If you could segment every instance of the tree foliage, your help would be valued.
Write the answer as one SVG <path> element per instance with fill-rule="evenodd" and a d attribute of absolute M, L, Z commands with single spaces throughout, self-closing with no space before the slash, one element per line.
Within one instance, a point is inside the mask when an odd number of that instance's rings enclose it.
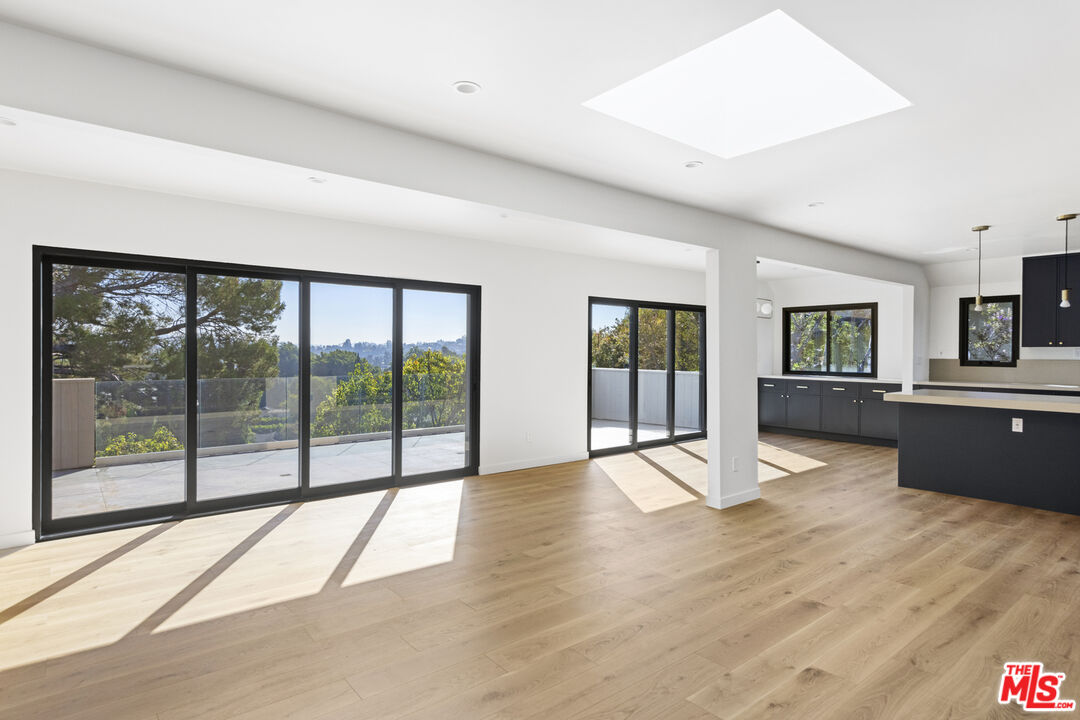
<path fill-rule="evenodd" d="M 968 341 L 968 359 L 974 361 L 1008 362 L 1012 361 L 1013 327 L 1013 314 L 1014 310 L 1012 301 L 1002 303 L 984 303 L 982 312 L 978 313 L 973 310 L 974 304 L 969 304 L 967 325 Z"/>
<path fill-rule="evenodd" d="M 97 418 L 106 423 L 124 417 L 175 414 L 184 401 L 174 386 L 185 378 L 186 279 L 178 273 L 56 264 L 53 271 L 53 363 L 55 376 L 93 377 L 98 380 Z M 258 404 L 265 387 L 264 378 L 275 375 L 279 364 L 275 326 L 284 309 L 281 281 L 200 274 L 197 285 L 196 321 L 200 379 L 220 381 L 202 384 L 201 408 L 205 412 L 232 412 L 231 425 L 218 425 L 216 443 L 245 442 L 249 433 L 247 423 L 258 414 Z"/>
<path fill-rule="evenodd" d="M 667 369 L 667 310 L 640 307 L 638 319 L 638 369 Z M 629 368 L 630 330 L 630 317 L 628 312 L 616 322 L 591 333 L 593 368 Z M 701 330 L 698 313 L 687 311 L 675 311 L 675 370 L 697 372 L 700 368 L 699 334 Z"/>
<path fill-rule="evenodd" d="M 403 429 L 463 425 L 466 417 L 466 359 L 444 347 L 441 351 L 413 347 L 405 357 L 402 370 Z M 322 437 L 390 431 L 392 423 L 392 373 L 390 369 L 381 369 L 360 358 L 345 377 L 340 379 L 334 389 L 317 407 L 312 424 L 313 437 Z"/>
<path fill-rule="evenodd" d="M 789 329 L 789 369 L 793 371 L 814 372 L 869 372 L 872 358 L 872 314 L 869 308 L 865 309 L 856 308 L 841 310 L 817 310 L 792 312 L 788 315 Z"/>

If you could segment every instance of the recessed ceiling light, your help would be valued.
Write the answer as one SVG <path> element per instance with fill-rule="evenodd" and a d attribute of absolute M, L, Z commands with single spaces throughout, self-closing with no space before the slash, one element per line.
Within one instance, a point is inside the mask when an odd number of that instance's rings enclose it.
<path fill-rule="evenodd" d="M 7 126 L 16 126 L 17 123 L 13 120 L 9 118 L 5 117 L 0 117 L 0 125 Z"/>
<path fill-rule="evenodd" d="M 478 92 L 483 88 L 476 82 L 463 80 L 453 83 L 453 87 L 460 93 L 465 94 L 474 94 Z"/>
<path fill-rule="evenodd" d="M 823 201 L 813 201 L 809 203 L 808 202 L 808 207 L 812 208 L 819 207 L 823 206 L 826 203 Z"/>
<path fill-rule="evenodd" d="M 702 167 L 704 163 L 702 161 L 695 160 L 684 163 L 684 167 L 689 169 L 693 169 Z"/>
<path fill-rule="evenodd" d="M 731 158 L 907 107 L 910 102 L 781 10 L 776 10 L 585 102 L 586 107 L 722 158 Z"/>
<path fill-rule="evenodd" d="M 309 182 L 317 184 L 323 184 L 327 182 L 327 178 L 316 176 L 309 176 L 307 179 Z"/>

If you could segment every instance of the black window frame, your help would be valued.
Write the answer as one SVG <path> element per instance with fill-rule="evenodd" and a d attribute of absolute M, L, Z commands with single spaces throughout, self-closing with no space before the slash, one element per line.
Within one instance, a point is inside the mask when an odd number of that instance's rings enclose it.
<path fill-rule="evenodd" d="M 645 448 L 664 446 L 692 440 L 707 438 L 706 393 L 707 380 L 706 363 L 706 310 L 705 306 L 589 296 L 588 301 L 587 346 L 587 395 L 586 440 L 589 457 L 593 457 L 630 452 Z M 593 385 L 592 380 L 593 358 L 593 305 L 627 306 L 630 312 L 629 365 L 629 420 L 631 440 L 629 444 L 597 449 L 592 448 Z M 637 437 L 638 393 L 638 317 L 640 308 L 670 311 L 668 318 L 667 355 L 668 377 L 667 420 L 669 435 L 665 438 L 640 442 Z M 700 431 L 680 434 L 675 433 L 674 417 L 675 413 L 675 315 L 676 311 L 687 311 L 701 314 L 698 343 L 700 373 L 699 394 L 699 417 Z"/>
<path fill-rule="evenodd" d="M 326 271 L 304 270 L 34 245 L 33 250 L 33 331 L 34 337 L 33 410 L 33 528 L 38 541 L 213 514 L 448 480 L 479 474 L 480 440 L 480 372 L 481 286 L 373 276 Z M 307 403 L 300 403 L 300 476 L 297 489 L 276 490 L 203 500 L 197 500 L 197 441 L 185 443 L 185 500 L 181 502 L 60 518 L 51 518 L 52 442 L 51 408 L 52 388 L 52 267 L 55 263 L 180 273 L 186 277 L 186 414 L 189 437 L 197 437 L 197 397 L 198 377 L 195 314 L 197 276 L 208 274 L 295 281 L 300 283 L 299 325 L 301 347 L 310 346 L 310 285 L 314 282 L 390 287 L 394 291 L 393 473 L 388 477 L 323 486 L 310 487 L 309 427 L 311 414 Z M 402 355 L 402 300 L 405 289 L 463 293 L 468 295 L 466 385 L 467 389 L 466 462 L 464 467 L 403 476 L 401 459 Z M 310 393 L 309 352 L 300 352 L 300 397 Z"/>
<path fill-rule="evenodd" d="M 797 376 L 825 376 L 871 378 L 878 378 L 878 302 L 873 302 L 787 307 L 782 307 L 783 327 L 783 367 L 782 374 Z M 825 354 L 826 368 L 830 366 L 831 350 L 831 328 L 833 311 L 867 309 L 871 310 L 871 372 L 816 371 L 802 371 L 790 369 L 791 356 L 790 339 L 790 315 L 794 313 L 815 312 L 826 312 L 825 337 L 826 341 Z"/>
<path fill-rule="evenodd" d="M 972 360 L 968 359 L 969 352 L 968 331 L 969 306 L 975 302 L 976 297 L 963 297 L 959 298 L 958 353 L 960 366 L 981 367 L 1016 367 L 1020 352 L 1021 342 L 1021 294 L 1007 295 L 982 296 L 983 303 L 999 303 L 1010 302 L 1013 306 L 1012 335 L 1012 360 L 1008 362 L 979 360 Z"/>

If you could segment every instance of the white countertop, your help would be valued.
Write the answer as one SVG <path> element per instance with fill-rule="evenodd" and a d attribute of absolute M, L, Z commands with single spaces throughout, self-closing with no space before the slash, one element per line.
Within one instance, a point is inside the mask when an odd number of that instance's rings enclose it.
<path fill-rule="evenodd" d="M 797 381 L 806 380 L 836 382 L 852 382 L 882 384 L 901 384 L 901 380 L 829 375 L 816 375 L 791 374 L 787 375 L 759 375 L 758 377 L 762 379 L 775 379 Z"/>
<path fill-rule="evenodd" d="M 968 391 L 925 389 L 910 393 L 898 392 L 884 394 L 885 401 L 896 402 L 1001 409 L 1080 414 L 1080 397 L 1059 395 L 1038 395 L 1019 393 L 1003 393 L 972 390 Z"/>
<path fill-rule="evenodd" d="M 1067 392 L 1080 391 L 1080 385 L 1068 384 L 1047 384 L 1000 382 L 943 381 L 915 381 L 914 385 L 984 388 L 1006 388 L 1030 390 L 1061 391 Z"/>

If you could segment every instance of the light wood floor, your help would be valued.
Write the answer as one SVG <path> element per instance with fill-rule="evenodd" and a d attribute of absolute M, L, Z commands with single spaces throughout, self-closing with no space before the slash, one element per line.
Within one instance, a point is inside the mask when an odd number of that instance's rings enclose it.
<path fill-rule="evenodd" d="M 7 718 L 435 718 L 744 719 L 1021 717 L 1019 708 L 995 703 L 1002 662 L 1041 659 L 1051 671 L 1067 673 L 1063 696 L 1080 699 L 1080 517 L 896 488 L 896 450 L 765 435 L 762 459 L 780 470 L 762 486 L 762 500 L 720 512 L 703 506 L 704 444 L 382 493 L 245 512 L 39 544 L 0 556 L 0 717 Z"/>

